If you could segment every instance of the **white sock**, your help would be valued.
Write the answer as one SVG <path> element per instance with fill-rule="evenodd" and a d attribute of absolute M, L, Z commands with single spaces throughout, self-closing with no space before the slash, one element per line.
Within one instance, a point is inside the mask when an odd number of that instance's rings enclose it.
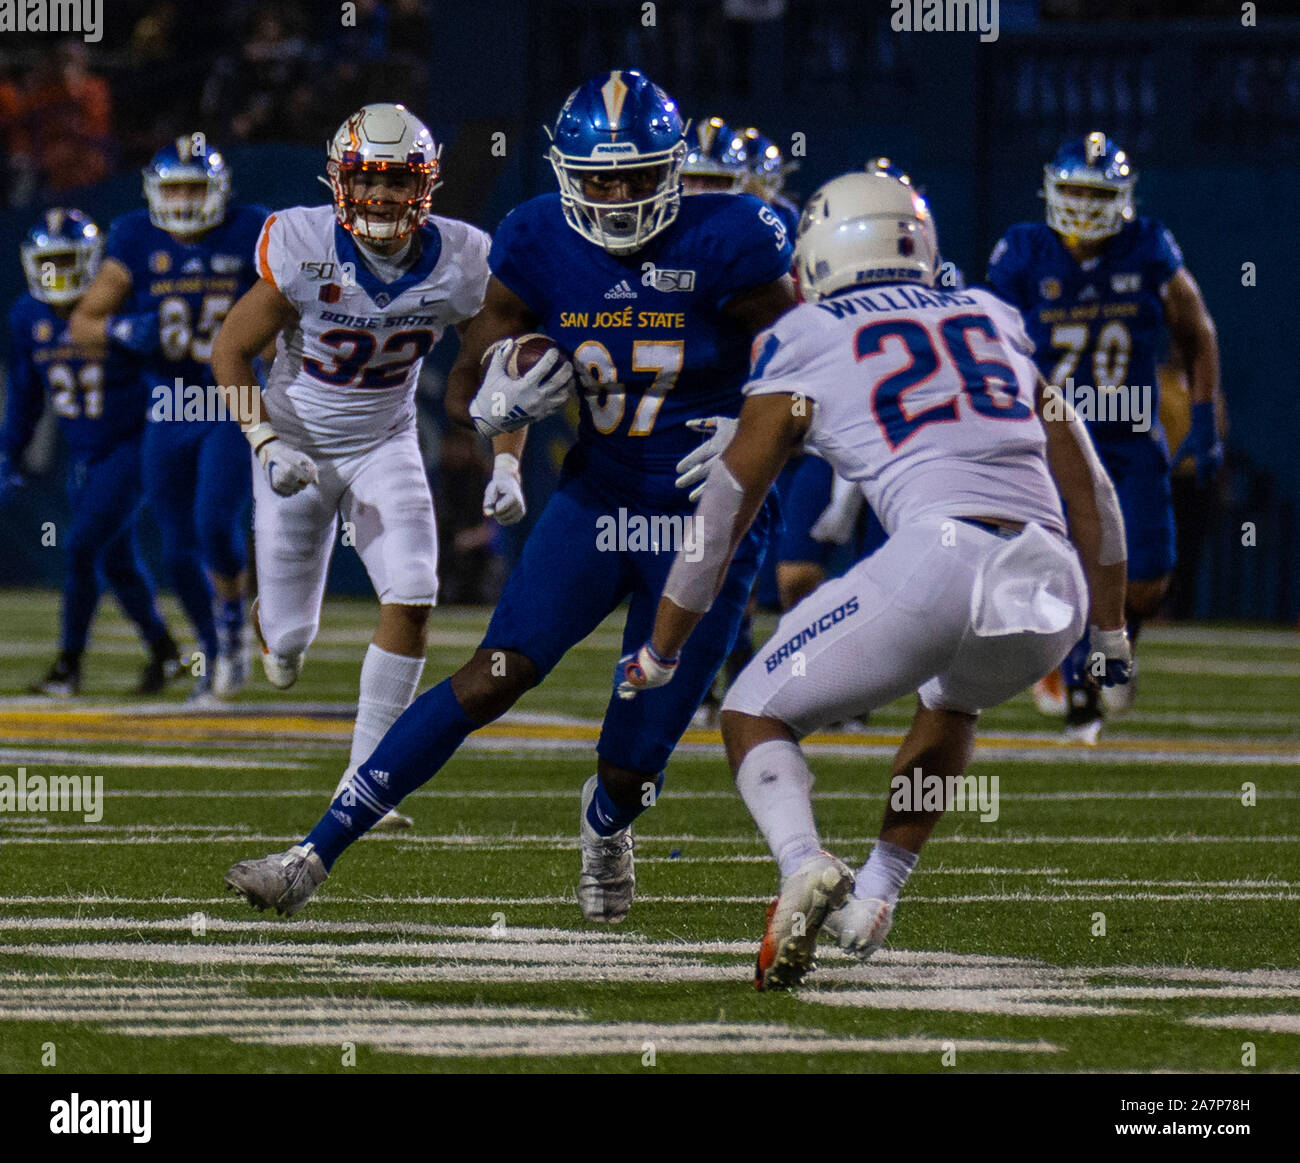
<path fill-rule="evenodd" d="M 388 730 L 413 700 L 426 660 L 395 654 L 382 649 L 372 643 L 368 647 L 361 672 L 359 700 L 352 738 L 348 768 L 335 794 L 339 794 L 351 775 L 374 751 Z"/>
<path fill-rule="evenodd" d="M 810 795 L 814 779 L 799 747 L 791 741 L 773 740 L 757 745 L 744 757 L 736 776 L 736 783 L 743 800 L 764 836 L 784 878 L 790 875 L 811 855 L 815 854 L 821 847 L 813 817 Z"/>
<path fill-rule="evenodd" d="M 860 899 L 872 899 L 883 900 L 892 906 L 896 904 L 913 868 L 919 860 L 920 855 L 882 840 L 877 840 L 866 862 L 855 878 L 854 896 Z"/>

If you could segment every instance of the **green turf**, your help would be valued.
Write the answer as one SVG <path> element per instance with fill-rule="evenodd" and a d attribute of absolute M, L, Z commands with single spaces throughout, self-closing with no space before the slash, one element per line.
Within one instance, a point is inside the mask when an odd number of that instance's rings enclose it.
<path fill-rule="evenodd" d="M 907 891 L 886 953 L 861 967 L 828 948 L 807 987 L 792 996 L 754 993 L 750 969 L 776 873 L 714 746 L 693 746 L 673 758 L 664 799 L 638 823 L 638 902 L 622 927 L 585 926 L 575 904 L 577 788 L 592 769 L 589 743 L 549 750 L 471 745 L 407 803 L 418 829 L 408 836 L 368 838 L 344 856 L 317 898 L 292 922 L 264 917 L 223 892 L 220 875 L 231 862 L 288 846 L 313 824 L 346 759 L 344 744 L 316 736 L 153 743 L 143 716 L 112 742 L 80 742 L 60 734 L 0 739 L 0 774 L 102 775 L 107 798 L 97 824 L 63 813 L 0 815 L 0 1064 L 1 1071 L 767 1071 L 1300 1071 L 1300 779 L 1300 641 L 1278 631 L 1197 627 L 1193 632 L 1154 629 L 1142 642 L 1142 692 L 1136 715 L 1107 727 L 1107 740 L 1141 741 L 1178 762 L 1149 762 L 1125 753 L 979 754 L 971 773 L 1000 778 L 999 819 L 952 813 L 943 821 Z M 819 750 L 813 757 L 823 838 L 846 860 L 865 859 L 884 804 L 887 758 Z M 258 678 L 240 705 L 352 701 L 374 604 L 331 600 L 300 684 L 283 695 Z M 0 695 L 17 695 L 48 663 L 58 615 L 54 595 L 6 592 L 0 599 Z M 518 711 L 598 720 L 620 636 L 614 621 L 599 629 Z M 121 707 L 142 659 L 126 625 L 105 609 L 86 668 L 86 707 Z M 425 685 L 446 675 L 477 641 L 486 611 L 438 610 Z M 1024 696 L 984 716 L 985 735 L 1054 732 Z M 898 733 L 911 712 L 904 701 L 873 716 L 872 730 Z M 1254 1044 L 1255 1066 L 1242 1067 L 1243 1043 Z M 1240 802 L 1244 783 L 1255 785 L 1255 806 Z"/>

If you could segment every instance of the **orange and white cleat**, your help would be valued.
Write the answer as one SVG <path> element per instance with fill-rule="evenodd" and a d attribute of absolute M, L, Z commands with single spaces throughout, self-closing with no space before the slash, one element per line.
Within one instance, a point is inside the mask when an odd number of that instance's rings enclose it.
<path fill-rule="evenodd" d="M 756 990 L 788 989 L 800 984 L 816 963 L 815 952 L 819 932 L 827 916 L 844 902 L 853 888 L 853 874 L 843 862 L 825 852 L 818 852 L 803 863 L 798 870 L 783 881 L 780 894 L 768 907 L 765 932 L 758 956 L 755 974 Z"/>
<path fill-rule="evenodd" d="M 1063 678 L 1059 666 L 1033 685 L 1033 695 L 1036 708 L 1041 714 L 1058 717 L 1065 713 L 1067 704 Z"/>

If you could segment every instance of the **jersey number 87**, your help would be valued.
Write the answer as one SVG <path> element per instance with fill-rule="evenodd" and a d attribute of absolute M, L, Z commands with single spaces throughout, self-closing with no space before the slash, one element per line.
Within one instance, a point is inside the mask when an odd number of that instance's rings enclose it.
<path fill-rule="evenodd" d="M 600 341 L 588 340 L 577 346 L 574 358 L 594 426 L 603 436 L 613 433 L 622 421 L 626 404 L 627 388 L 619 379 L 618 370 L 607 348 Z M 644 340 L 640 339 L 633 342 L 631 368 L 632 373 L 654 373 L 654 379 L 641 396 L 627 434 L 633 436 L 646 436 L 651 433 L 666 394 L 673 388 L 684 364 L 684 340 Z"/>

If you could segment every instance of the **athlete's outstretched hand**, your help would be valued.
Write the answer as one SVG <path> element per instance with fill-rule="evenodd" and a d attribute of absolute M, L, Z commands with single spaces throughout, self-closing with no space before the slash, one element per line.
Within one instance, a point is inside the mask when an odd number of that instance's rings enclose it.
<path fill-rule="evenodd" d="M 738 422 L 735 418 L 716 416 L 717 417 L 694 419 L 686 422 L 686 427 L 698 432 L 707 434 L 708 438 L 678 463 L 675 470 L 679 473 L 675 483 L 677 488 L 690 489 L 689 498 L 692 502 L 698 500 L 713 463 L 726 449 L 734 435 Z"/>
<path fill-rule="evenodd" d="M 620 657 L 616 667 L 614 680 L 619 697 L 625 700 L 634 699 L 639 692 L 666 685 L 672 678 L 678 663 L 678 658 L 667 659 L 660 656 L 647 641 L 637 652 Z"/>

